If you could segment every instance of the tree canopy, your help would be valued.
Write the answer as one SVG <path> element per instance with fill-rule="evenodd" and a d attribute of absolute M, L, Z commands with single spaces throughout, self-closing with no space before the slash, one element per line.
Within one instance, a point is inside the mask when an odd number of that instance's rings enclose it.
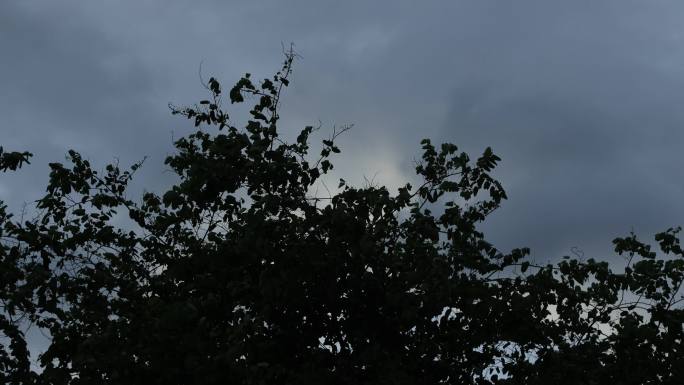
<path fill-rule="evenodd" d="M 624 268 L 593 259 L 564 258 L 549 264 L 535 264 L 526 247 L 503 252 L 487 241 L 478 227 L 507 197 L 501 184 L 490 174 L 500 160 L 489 147 L 474 160 L 450 143 L 434 146 L 430 140 L 422 140 L 422 156 L 415 170 L 422 182 L 390 191 L 384 186 L 352 186 L 343 181 L 327 196 L 311 196 L 313 188 L 333 167 L 340 129 L 318 144 L 311 143 L 315 127 L 305 127 L 291 143 L 279 136 L 279 100 L 289 81 L 295 54 L 287 53 L 282 69 L 271 77 L 256 82 L 248 73 L 226 92 L 214 77 L 206 83 L 209 98 L 191 107 L 172 107 L 172 112 L 194 122 L 195 130 L 174 142 L 175 152 L 164 161 L 179 179 L 168 191 L 129 198 L 127 188 L 141 162 L 124 169 L 113 163 L 100 170 L 75 151 L 69 151 L 67 164 L 52 163 L 45 196 L 35 201 L 35 218 L 18 220 L 4 204 L 0 209 L 0 382 L 14 384 L 681 384 L 684 378 L 683 321 L 680 290 L 684 276 L 684 256 L 676 228 L 657 234 L 658 252 L 632 234 L 614 240 L 615 250 L 627 260 Z M 36 327 L 51 337 L 46 349 L 33 364 L 25 330 Z M 14 171 L 30 161 L 30 153 L 0 151 L 0 171 Z M 231 104 L 253 102 L 246 124 L 238 126 L 225 110 Z"/>

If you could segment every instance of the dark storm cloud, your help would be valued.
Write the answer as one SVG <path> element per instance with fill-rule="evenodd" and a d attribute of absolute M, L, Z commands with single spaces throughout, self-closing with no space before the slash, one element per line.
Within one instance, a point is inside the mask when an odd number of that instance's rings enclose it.
<path fill-rule="evenodd" d="M 41 192 L 48 161 L 61 159 L 67 148 L 74 147 L 99 165 L 118 157 L 125 164 L 150 156 L 138 186 L 153 189 L 169 181 L 161 162 L 171 148 L 171 138 L 187 133 L 187 122 L 170 117 L 165 103 L 189 104 L 204 96 L 197 74 L 201 62 L 203 74 L 230 83 L 246 72 L 265 77 L 279 67 L 281 42 L 293 41 L 302 57 L 295 68 L 294 81 L 283 102 L 283 126 L 287 133 L 321 120 L 323 137 L 333 125 L 354 123 L 356 128 L 343 138 L 343 153 L 336 171 L 345 179 L 361 183 L 364 175 L 394 187 L 412 178 L 413 158 L 419 156 L 418 143 L 422 137 L 454 142 L 473 153 L 491 145 L 504 160 L 498 173 L 512 197 L 487 226 L 501 247 L 531 246 L 540 259 L 556 257 L 576 245 L 591 253 L 609 251 L 611 238 L 633 229 L 644 235 L 683 222 L 681 145 L 683 141 L 684 53 L 682 20 L 684 7 L 677 2 L 651 1 L 545 1 L 355 2 L 295 1 L 241 2 L 198 1 L 192 3 L 144 1 L 130 2 L 32 1 L 0 2 L 0 84 L 1 143 L 9 148 L 28 149 L 39 155 L 31 168 L 0 181 L 0 196 L 11 201 L 26 199 L 26 190 Z"/>
<path fill-rule="evenodd" d="M 161 128 L 167 124 L 159 113 L 164 104 L 155 105 L 149 101 L 154 94 L 154 74 L 126 51 L 125 47 L 105 36 L 86 20 L 70 19 L 68 9 L 61 13 L 21 7 L 17 3 L 3 2 L 0 6 L 0 45 L 4 54 L 0 64 L 0 114 L 2 118 L 2 143 L 6 149 L 31 151 L 35 154 L 33 164 L 25 172 L 3 177 L 2 196 L 12 203 L 38 198 L 47 180 L 47 161 L 62 161 L 67 150 L 73 148 L 102 165 L 120 158 L 125 165 L 141 159 L 145 155 L 157 155 L 167 148 L 170 129 Z"/>
<path fill-rule="evenodd" d="M 459 46 L 468 63 L 477 63 L 478 71 L 465 78 L 452 91 L 452 104 L 444 136 L 454 135 L 471 148 L 492 145 L 504 159 L 501 176 L 509 189 L 511 200 L 495 219 L 492 228 L 505 245 L 525 243 L 540 251 L 540 258 L 552 258 L 576 245 L 592 254 L 609 252 L 611 239 L 632 229 L 645 236 L 682 222 L 684 215 L 681 147 L 684 142 L 684 116 L 680 104 L 684 96 L 684 67 L 681 29 L 677 21 L 682 15 L 682 8 L 673 3 L 611 2 L 561 6 L 539 2 L 533 11 L 516 8 L 504 16 L 498 14 L 480 15 L 485 20 L 496 19 L 497 28 L 481 32 L 487 51 L 468 45 Z"/>

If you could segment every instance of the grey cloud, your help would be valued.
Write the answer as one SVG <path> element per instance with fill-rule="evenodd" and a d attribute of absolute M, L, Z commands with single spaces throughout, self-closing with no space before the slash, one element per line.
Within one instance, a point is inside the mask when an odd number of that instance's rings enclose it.
<path fill-rule="evenodd" d="M 683 141 L 684 117 L 679 106 L 684 94 L 682 83 L 684 67 L 677 68 L 674 62 L 683 63 L 672 14 L 682 14 L 682 8 L 674 4 L 664 7 L 659 3 L 644 13 L 638 12 L 645 7 L 642 3 L 609 3 L 593 12 L 580 12 L 579 5 L 573 5 L 574 11 L 558 14 L 555 6 L 539 6 L 535 12 L 516 13 L 517 19 L 498 17 L 500 29 L 510 31 L 504 36 L 488 30 L 487 52 L 478 53 L 469 61 L 479 64 L 479 72 L 461 80 L 453 89 L 451 110 L 445 122 L 444 137 L 455 135 L 469 148 L 490 145 L 504 158 L 501 177 L 509 188 L 511 199 L 490 228 L 505 245 L 526 244 L 533 246 L 541 258 L 553 258 L 568 252 L 571 245 L 583 246 L 592 254 L 610 253 L 610 239 L 634 229 L 645 236 L 681 222 L 684 209 L 681 200 L 682 161 L 680 148 Z"/>
<path fill-rule="evenodd" d="M 101 165 L 121 159 L 122 165 L 130 164 L 149 154 L 160 164 L 160 155 L 170 147 L 171 129 L 161 110 L 167 115 L 166 101 L 155 94 L 155 74 L 126 52 L 125 47 L 108 38 L 86 21 L 65 19 L 68 14 L 51 14 L 13 6 L 7 2 L 0 4 L 0 46 L 7 54 L 0 63 L 0 80 L 3 90 L 0 94 L 3 144 L 7 149 L 32 151 L 35 155 L 32 166 L 22 172 L 4 178 L 3 198 L 13 203 L 38 198 L 47 180 L 47 162 L 62 161 L 67 150 L 72 148 Z"/>
<path fill-rule="evenodd" d="M 336 171 L 347 180 L 360 181 L 377 173 L 377 182 L 395 185 L 412 178 L 412 159 L 419 155 L 418 143 L 422 137 L 454 142 L 473 154 L 491 145 L 504 160 L 497 174 L 507 187 L 511 198 L 486 227 L 501 247 L 532 246 L 539 258 L 554 258 L 578 245 L 590 253 L 609 253 L 611 239 L 633 228 L 643 235 L 683 222 L 681 145 L 683 138 L 684 111 L 678 106 L 684 95 L 684 29 L 680 26 L 684 7 L 675 1 L 525 1 L 387 2 L 264 1 L 238 4 L 217 1 L 177 2 L 52 2 L 48 1 L 0 2 L 0 49 L 11 54 L 0 59 L 0 129 L 5 147 L 30 149 L 39 156 L 30 170 L 0 180 L 0 197 L 16 201 L 43 187 L 46 161 L 59 160 L 70 146 L 82 151 L 96 163 L 103 164 L 118 156 L 126 164 L 151 155 L 137 186 L 153 189 L 170 181 L 161 163 L 171 148 L 171 137 L 185 134 L 188 123 L 170 116 L 165 103 L 189 104 L 204 96 L 196 73 L 201 61 L 203 73 L 229 83 L 248 71 L 259 77 L 270 75 L 281 61 L 280 44 L 293 41 L 303 57 L 295 69 L 293 84 L 283 101 L 283 128 L 290 133 L 308 124 L 323 122 L 322 136 L 333 125 L 354 123 L 356 128 L 343 138 L 343 153 Z"/>

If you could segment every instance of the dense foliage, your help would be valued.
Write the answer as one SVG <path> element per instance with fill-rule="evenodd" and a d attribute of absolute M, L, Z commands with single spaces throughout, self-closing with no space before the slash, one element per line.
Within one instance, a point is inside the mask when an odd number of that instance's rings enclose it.
<path fill-rule="evenodd" d="M 674 228 L 656 236 L 661 252 L 655 252 L 632 236 L 614 240 L 616 251 L 627 258 L 626 267 L 616 268 L 605 262 L 566 258 L 549 265 L 535 265 L 524 248 L 503 252 L 487 242 L 477 226 L 507 198 L 502 186 L 489 174 L 500 159 L 488 148 L 474 161 L 451 144 L 436 146 L 424 139 L 422 158 L 415 170 L 423 182 L 415 187 L 408 184 L 394 192 L 379 186 L 350 187 L 342 179 L 330 196 L 310 196 L 312 189 L 333 166 L 330 158 L 338 152 L 336 131 L 313 151 L 309 140 L 315 129 L 306 126 L 292 143 L 282 140 L 277 129 L 279 100 L 290 74 L 294 55 L 288 54 L 281 72 L 257 83 L 247 74 L 227 93 L 213 77 L 206 85 L 211 96 L 194 107 L 172 109 L 193 122 L 197 130 L 175 142 L 176 152 L 165 161 L 180 181 L 163 194 L 145 193 L 140 201 L 127 198 L 126 189 L 139 163 L 124 171 L 114 164 L 99 172 L 75 151 L 68 152 L 69 164 L 52 163 L 46 195 L 36 202 L 36 218 L 22 221 L 0 208 L 0 382 L 11 384 L 429 384 L 681 384 L 684 370 L 683 329 L 684 314 L 678 305 L 684 269 L 684 255 Z M 30 326 L 51 336 L 47 350 L 32 364 L 24 334 Z M 233 103 L 256 101 L 245 127 L 237 128 L 224 110 L 223 95 Z M 0 152 L 0 170 L 15 170 L 30 160 L 28 153 Z"/>

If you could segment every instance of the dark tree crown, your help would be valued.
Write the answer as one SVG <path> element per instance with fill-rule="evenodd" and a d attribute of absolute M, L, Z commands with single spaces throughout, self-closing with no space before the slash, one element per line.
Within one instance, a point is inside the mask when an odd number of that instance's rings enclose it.
<path fill-rule="evenodd" d="M 110 164 L 101 173 L 75 151 L 68 152 L 69 164 L 51 163 L 46 195 L 36 202 L 37 218 L 19 222 L 0 204 L 0 382 L 11 384 L 649 384 L 681 384 L 684 365 L 681 295 L 684 261 L 676 228 L 655 236 L 662 252 L 657 254 L 633 235 L 614 240 L 615 250 L 628 259 L 627 266 L 615 273 L 606 262 L 566 258 L 555 264 L 539 265 L 530 260 L 526 247 L 504 253 L 485 240 L 477 226 L 507 198 L 501 184 L 490 175 L 500 159 L 488 148 L 475 160 L 448 143 L 436 146 L 426 139 L 421 142 L 423 155 L 415 171 L 423 182 L 391 191 L 381 186 L 352 187 L 343 180 L 327 197 L 312 196 L 313 187 L 333 168 L 332 156 L 340 152 L 336 140 L 346 127 L 314 146 L 309 140 L 316 129 L 306 126 L 292 144 L 279 138 L 279 101 L 289 79 L 295 54 L 289 52 L 279 73 L 257 82 L 247 73 L 227 93 L 214 77 L 206 83 L 210 98 L 190 107 L 172 107 L 172 112 L 190 119 L 197 130 L 175 142 L 176 153 L 165 160 L 180 181 L 163 194 L 145 193 L 139 201 L 127 198 L 126 189 L 140 163 L 125 170 Z M 32 365 L 24 333 L 30 326 L 50 335 L 50 345 Z M 238 129 L 223 108 L 226 103 L 255 102 L 246 125 Z M 32 154 L 0 150 L 0 171 L 17 170 Z M 113 218 L 120 213 L 133 219 L 130 227 L 117 226 Z"/>

